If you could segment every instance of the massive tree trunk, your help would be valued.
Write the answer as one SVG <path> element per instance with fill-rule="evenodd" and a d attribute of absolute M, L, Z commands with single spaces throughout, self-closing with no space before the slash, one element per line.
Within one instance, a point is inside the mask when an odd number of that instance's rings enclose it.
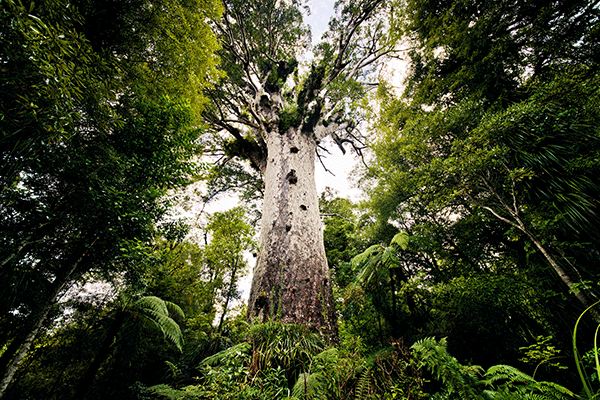
<path fill-rule="evenodd" d="M 388 55 L 397 51 L 393 42 L 387 35 L 388 26 L 380 16 L 387 3 L 382 0 L 345 0 L 339 2 L 337 15 L 306 75 L 302 72 L 298 60 L 309 47 L 310 39 L 309 31 L 302 21 L 301 2 L 270 0 L 224 0 L 224 17 L 216 26 L 222 40 L 221 65 L 228 77 L 220 84 L 206 90 L 211 101 L 204 114 L 205 119 L 215 132 L 230 134 L 233 140 L 223 145 L 227 157 L 238 156 L 249 161 L 263 173 L 265 184 L 260 251 L 254 273 L 248 308 L 248 319 L 263 321 L 270 318 L 285 322 L 306 324 L 319 328 L 335 339 L 337 332 L 332 287 L 323 244 L 323 235 L 314 176 L 315 160 L 318 141 L 330 135 L 343 150 L 343 143 L 360 144 L 360 132 L 355 129 L 361 114 L 350 111 L 376 83 L 376 65 Z"/>
<path fill-rule="evenodd" d="M 301 323 L 321 327 L 327 335 L 337 336 L 336 319 L 330 275 L 325 254 L 314 173 L 315 165 L 316 143 L 314 137 L 301 132 L 298 128 L 291 127 L 281 134 L 275 130 L 266 138 L 268 153 L 266 169 L 264 173 L 265 191 L 260 241 L 260 252 L 254 272 L 248 307 L 248 315 L 251 320 L 257 318 L 261 321 L 271 318 L 288 323 Z"/>

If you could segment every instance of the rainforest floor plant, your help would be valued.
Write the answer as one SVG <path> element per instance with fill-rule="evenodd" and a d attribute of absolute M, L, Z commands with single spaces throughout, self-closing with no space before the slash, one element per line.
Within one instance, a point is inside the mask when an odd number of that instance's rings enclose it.
<path fill-rule="evenodd" d="M 249 328 L 247 340 L 206 358 L 198 366 L 195 381 L 179 389 L 163 385 L 138 389 L 140 399 L 148 400 L 171 399 L 218 399 L 319 400 L 366 399 L 391 400 L 395 399 L 410 400 L 513 400 L 517 399 L 554 400 L 579 399 L 573 392 L 555 383 L 539 381 L 511 366 L 495 365 L 485 371 L 479 366 L 462 364 L 448 352 L 446 339 L 424 338 L 407 347 L 402 340 L 390 340 L 390 345 L 371 354 L 366 354 L 358 336 L 340 344 L 327 347 L 319 334 L 303 326 L 276 322 L 269 322 Z"/>
<path fill-rule="evenodd" d="M 587 308 L 582 312 L 576 322 L 572 336 L 573 344 L 573 350 L 578 373 L 581 379 L 586 397 L 589 400 L 596 399 L 599 397 L 600 391 L 593 392 L 592 385 L 592 381 L 586 371 L 582 357 L 577 346 L 577 332 L 579 324 L 585 314 L 599 304 L 600 300 Z M 600 324 L 598 324 L 594 336 L 593 348 L 592 353 L 595 361 L 596 379 L 600 379 L 600 364 L 597 341 L 600 328 Z"/>

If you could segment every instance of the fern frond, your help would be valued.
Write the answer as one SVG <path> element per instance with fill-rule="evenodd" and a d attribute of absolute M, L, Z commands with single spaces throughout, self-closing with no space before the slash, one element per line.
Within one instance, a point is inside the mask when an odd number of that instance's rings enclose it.
<path fill-rule="evenodd" d="M 363 287 L 370 282 L 372 278 L 375 274 L 379 266 L 383 265 L 382 261 L 381 261 L 385 253 L 385 249 L 380 244 L 372 246 L 364 252 L 355 257 L 352 261 L 353 268 L 361 267 L 354 281 L 346 290 L 345 298 L 348 299 L 356 292 L 359 287 Z M 371 254 L 376 253 L 375 256 Z"/>
<path fill-rule="evenodd" d="M 321 373 L 312 373 L 310 374 L 305 372 L 300 374 L 292 390 L 292 396 L 301 399 L 315 399 L 326 398 L 325 387 L 325 376 Z"/>
<path fill-rule="evenodd" d="M 521 398 L 525 399 L 540 400 L 565 400 L 577 398 L 575 394 L 567 388 L 552 382 L 539 382 L 516 368 L 508 365 L 497 365 L 489 368 L 484 376 L 486 379 L 482 382 L 489 386 L 497 385 L 499 392 L 490 391 L 486 391 L 487 395 L 493 393 L 495 397 L 487 396 L 491 399 L 498 400 L 513 398 L 517 395 Z"/>
<path fill-rule="evenodd" d="M 368 399 L 372 392 L 373 387 L 372 368 L 366 368 L 361 374 L 358 380 L 356 388 L 356 399 L 361 400 Z"/>
<path fill-rule="evenodd" d="M 543 382 L 538 382 L 538 386 L 539 390 L 543 392 L 543 393 L 552 394 L 552 398 L 557 399 L 571 399 L 575 398 L 575 393 L 564 387 L 553 382 L 541 381 Z"/>
<path fill-rule="evenodd" d="M 180 375 L 181 377 L 181 371 L 179 367 L 173 363 L 167 360 L 166 359 L 165 363 L 169 368 L 171 372 L 173 378 L 178 378 Z"/>
<path fill-rule="evenodd" d="M 408 233 L 406 232 L 400 232 L 393 237 L 390 243 L 391 244 L 395 244 L 399 246 L 402 250 L 406 250 L 408 247 L 410 237 Z"/>
<path fill-rule="evenodd" d="M 154 296 L 146 296 L 141 298 L 134 303 L 131 308 L 133 311 L 148 310 L 152 310 L 159 314 L 168 315 L 168 310 L 164 300 L 158 297 Z"/>
<path fill-rule="evenodd" d="M 339 353 L 337 348 L 333 347 L 330 348 L 325 350 L 317 354 L 314 358 L 314 362 L 316 363 L 329 364 L 333 362 L 336 362 L 339 356 Z"/>
<path fill-rule="evenodd" d="M 477 398 L 476 389 L 479 384 L 477 377 L 481 370 L 480 366 L 465 366 L 461 364 L 446 351 L 447 343 L 445 339 L 441 339 L 438 343 L 434 338 L 426 338 L 416 342 L 411 347 L 419 368 L 425 367 L 444 383 L 450 393 L 455 392 L 465 399 L 472 399 Z"/>
<path fill-rule="evenodd" d="M 512 383 L 516 383 L 531 384 L 536 381 L 530 376 L 522 372 L 516 368 L 508 365 L 503 365 L 501 364 L 490 367 L 484 375 L 484 383 L 490 385 L 498 381 L 506 380 Z"/>
<path fill-rule="evenodd" d="M 215 366 L 229 359 L 234 358 L 240 356 L 249 356 L 252 347 L 251 343 L 247 342 L 243 342 L 238 344 L 208 357 L 201 361 L 200 366 L 207 366 L 205 365 Z"/>
<path fill-rule="evenodd" d="M 172 303 L 174 307 L 166 305 L 169 303 L 155 296 L 147 296 L 141 298 L 132 305 L 131 311 L 141 317 L 144 322 L 148 323 L 161 331 L 164 337 L 181 351 L 183 347 L 183 336 L 179 324 L 169 316 L 169 306 L 174 310 L 177 308 L 183 313 L 180 308 Z"/>
<path fill-rule="evenodd" d="M 367 260 L 362 269 L 358 273 L 356 278 L 356 282 L 360 284 L 365 284 L 370 282 L 372 277 L 376 272 L 382 258 L 386 251 L 378 254 Z"/>
<path fill-rule="evenodd" d="M 379 252 L 383 250 L 383 246 L 378 244 L 377 245 L 373 245 L 368 248 L 363 252 L 354 257 L 351 262 L 352 268 L 356 268 L 360 266 L 361 265 L 375 253 Z"/>
<path fill-rule="evenodd" d="M 181 321 L 185 320 L 185 315 L 181 307 L 174 303 L 165 300 L 165 304 L 167 308 L 169 317 L 170 317 L 176 321 Z"/>

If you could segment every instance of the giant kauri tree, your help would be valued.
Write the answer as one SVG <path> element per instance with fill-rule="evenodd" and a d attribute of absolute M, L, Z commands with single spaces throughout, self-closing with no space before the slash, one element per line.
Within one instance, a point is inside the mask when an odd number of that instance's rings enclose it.
<path fill-rule="evenodd" d="M 302 21 L 302 5 L 300 1 L 226 0 L 224 16 L 218 26 L 222 44 L 222 67 L 227 75 L 217 87 L 208 92 L 213 104 L 205 114 L 206 120 L 223 141 L 223 146 L 229 156 L 246 159 L 264 178 L 264 198 L 260 239 L 260 253 L 254 271 L 248 309 L 248 319 L 262 321 L 271 318 L 290 323 L 301 323 L 321 328 L 325 333 L 336 335 L 336 321 L 331 280 L 323 245 L 323 237 L 314 174 L 320 141 L 330 135 L 341 148 L 345 142 L 358 147 L 357 114 L 351 111 L 355 102 L 363 97 L 368 89 L 376 86 L 376 66 L 386 57 L 394 54 L 395 48 L 387 33 L 385 2 L 381 0 L 343 1 L 337 3 L 336 12 L 322 41 L 314 50 L 314 58 L 304 70 L 299 64 L 309 46 L 310 31 Z"/>

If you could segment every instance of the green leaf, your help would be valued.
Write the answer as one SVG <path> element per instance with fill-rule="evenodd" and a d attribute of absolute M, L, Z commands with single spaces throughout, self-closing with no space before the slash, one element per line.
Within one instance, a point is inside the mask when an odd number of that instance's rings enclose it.
<path fill-rule="evenodd" d="M 400 232 L 393 237 L 390 243 L 391 244 L 395 244 L 399 246 L 402 250 L 406 250 L 408 247 L 410 237 L 408 233 L 406 232 Z"/>

